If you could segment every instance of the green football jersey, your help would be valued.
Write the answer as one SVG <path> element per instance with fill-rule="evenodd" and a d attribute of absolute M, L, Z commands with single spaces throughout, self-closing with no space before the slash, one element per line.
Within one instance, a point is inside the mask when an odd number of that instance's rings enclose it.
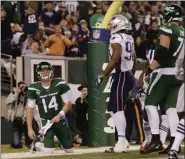
<path fill-rule="evenodd" d="M 178 26 L 174 24 L 167 24 L 163 26 L 159 29 L 159 37 L 161 34 L 166 35 L 170 37 L 170 44 L 169 53 L 171 57 L 170 60 L 166 61 L 163 61 L 165 62 L 160 64 L 160 68 L 175 67 L 175 63 L 177 58 L 179 54 L 182 50 L 184 43 L 184 28 L 180 26 Z M 156 47 L 160 46 L 159 45 L 159 43 L 158 43 Z"/>
<path fill-rule="evenodd" d="M 28 90 L 28 98 L 36 100 L 36 103 L 38 106 L 40 117 L 44 119 L 48 119 L 50 120 L 55 116 L 61 111 L 64 104 L 64 101 L 62 100 L 62 96 L 70 90 L 69 86 L 67 85 L 65 81 L 60 78 L 56 78 L 52 79 L 50 87 L 47 89 L 44 88 L 41 84 L 41 82 L 36 82 L 32 84 L 29 85 Z"/>

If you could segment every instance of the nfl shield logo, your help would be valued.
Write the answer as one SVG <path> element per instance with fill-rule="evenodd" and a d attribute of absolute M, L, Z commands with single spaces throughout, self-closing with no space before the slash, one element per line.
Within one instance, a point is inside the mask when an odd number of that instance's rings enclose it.
<path fill-rule="evenodd" d="M 98 30 L 94 30 L 93 33 L 93 38 L 95 39 L 99 39 L 100 37 L 100 30 L 96 29 Z"/>
<path fill-rule="evenodd" d="M 37 91 L 36 94 L 39 95 L 40 95 L 40 91 Z"/>

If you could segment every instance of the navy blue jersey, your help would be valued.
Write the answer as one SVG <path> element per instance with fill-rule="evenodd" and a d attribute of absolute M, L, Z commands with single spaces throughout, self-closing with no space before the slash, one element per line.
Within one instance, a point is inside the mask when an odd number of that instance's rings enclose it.
<path fill-rule="evenodd" d="M 38 17 L 36 13 L 32 14 L 26 14 L 24 18 L 24 24 L 23 31 L 27 34 L 32 34 L 36 33 L 36 32 L 38 29 Z"/>
<path fill-rule="evenodd" d="M 55 18 L 56 14 L 55 16 L 55 11 L 51 10 L 52 11 L 45 9 L 41 12 L 41 20 L 43 21 L 44 25 L 44 26 L 55 25 Z"/>

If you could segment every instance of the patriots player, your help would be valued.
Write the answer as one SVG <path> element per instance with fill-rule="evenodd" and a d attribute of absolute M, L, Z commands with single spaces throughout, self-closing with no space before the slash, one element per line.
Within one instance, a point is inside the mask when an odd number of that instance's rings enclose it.
<path fill-rule="evenodd" d="M 128 34 L 129 26 L 129 22 L 127 18 L 121 15 L 117 15 L 112 18 L 112 19 L 110 23 L 111 33 L 109 52 L 110 61 L 107 66 L 105 70 L 99 75 L 97 77 L 96 82 L 96 86 L 99 87 L 101 83 L 106 76 L 111 73 L 113 69 L 115 69 L 115 73 L 113 75 L 113 81 L 111 89 L 109 105 L 108 104 L 108 109 L 112 114 L 112 118 L 114 122 L 118 132 L 118 141 L 113 148 L 111 148 L 105 152 L 127 152 L 128 142 L 125 137 L 126 121 L 124 111 L 125 106 L 129 91 L 134 87 L 134 83 L 135 81 L 131 71 L 132 71 L 133 66 L 134 62 L 135 51 L 134 46 L 134 40 L 132 36 Z"/>

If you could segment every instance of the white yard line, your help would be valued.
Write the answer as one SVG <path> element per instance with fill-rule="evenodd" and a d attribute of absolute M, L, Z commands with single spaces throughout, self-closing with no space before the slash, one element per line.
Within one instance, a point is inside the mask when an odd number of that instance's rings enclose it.
<path fill-rule="evenodd" d="M 27 152 L 15 153 L 2 153 L 1 155 L 1 159 L 17 159 L 28 158 L 43 157 L 54 156 L 71 155 L 78 155 L 82 154 L 103 152 L 109 148 L 111 147 L 99 147 L 97 148 L 92 148 L 78 149 L 74 149 L 74 153 L 67 153 L 61 150 L 57 150 L 52 154 L 49 155 L 40 151 L 38 151 L 34 153 Z M 130 146 L 129 149 L 129 151 L 134 151 L 139 150 L 140 146 Z M 155 158 L 157 159 L 167 159 L 165 158 Z M 183 159 L 184 156 L 181 156 L 182 158 Z M 150 158 L 153 159 L 154 159 L 154 158 Z M 150 159 L 149 157 L 148 159 Z"/>

